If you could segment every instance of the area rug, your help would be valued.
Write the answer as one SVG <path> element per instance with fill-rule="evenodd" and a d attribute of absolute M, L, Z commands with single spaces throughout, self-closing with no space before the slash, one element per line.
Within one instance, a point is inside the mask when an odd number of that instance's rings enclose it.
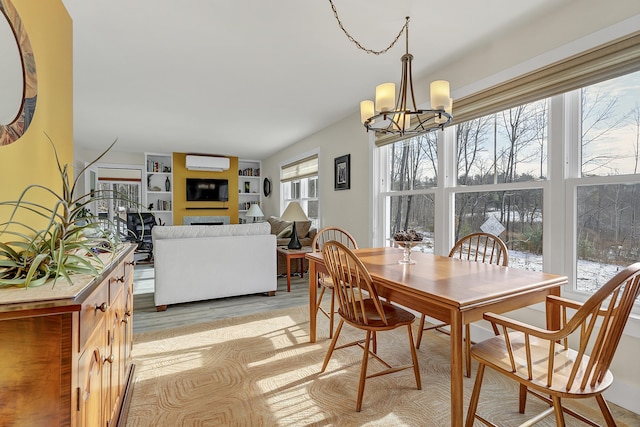
<path fill-rule="evenodd" d="M 418 352 L 423 388 L 417 391 L 412 370 L 370 379 L 366 383 L 362 412 L 355 412 L 356 395 L 362 351 L 354 347 L 336 351 L 325 373 L 319 374 L 329 344 L 328 323 L 324 317 L 318 319 L 318 343 L 309 344 L 308 307 L 304 306 L 227 319 L 164 331 L 142 333 L 134 336 L 133 358 L 136 365 L 136 375 L 127 426 L 450 426 L 449 340 L 447 336 L 436 332 L 427 333 Z M 517 412 L 517 386 L 512 382 L 487 370 L 480 405 L 482 413 L 503 426 L 517 425 L 526 419 Z M 398 364 L 411 363 L 405 328 L 379 334 L 377 351 L 390 362 Z M 529 398 L 527 413 L 530 417 L 545 408 L 537 399 Z M 361 332 L 345 326 L 341 338 L 345 340 L 363 336 Z M 465 379 L 465 413 L 474 379 Z M 370 372 L 382 367 L 372 359 L 369 365 Z M 567 416 L 567 424 L 571 426 L 583 425 Z M 555 425 L 552 416 L 538 425 Z"/>

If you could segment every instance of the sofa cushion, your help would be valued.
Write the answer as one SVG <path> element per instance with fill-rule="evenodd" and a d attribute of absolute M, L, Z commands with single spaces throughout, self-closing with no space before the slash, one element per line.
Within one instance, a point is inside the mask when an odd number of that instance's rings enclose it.
<path fill-rule="evenodd" d="M 190 238 L 228 236 L 237 236 L 260 235 L 270 234 L 270 227 L 265 223 L 251 223 L 247 224 L 207 225 L 187 225 L 165 226 L 157 226 L 152 228 L 152 236 L 154 240 L 163 239 Z"/>

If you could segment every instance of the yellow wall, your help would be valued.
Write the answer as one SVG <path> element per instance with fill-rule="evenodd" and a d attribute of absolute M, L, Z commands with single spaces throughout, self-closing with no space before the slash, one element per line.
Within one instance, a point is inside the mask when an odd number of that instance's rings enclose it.
<path fill-rule="evenodd" d="M 187 170 L 185 166 L 186 153 L 173 153 L 173 204 L 174 210 L 173 225 L 182 225 L 184 216 L 229 216 L 232 224 L 238 224 L 238 157 L 228 157 L 230 160 L 230 166 L 229 170 L 218 172 Z M 186 202 L 186 178 L 207 178 L 228 179 L 229 189 L 229 198 L 228 202 Z M 216 208 L 214 209 L 192 209 L 194 208 Z"/>
<path fill-rule="evenodd" d="M 59 191 L 61 186 L 52 148 L 46 137 L 45 131 L 55 144 L 61 164 L 73 164 L 72 76 L 72 21 L 61 0 L 11 0 L 17 11 L 26 30 L 31 43 L 36 65 L 38 91 L 36 108 L 33 120 L 24 135 L 12 144 L 0 147 L 0 194 L 0 201 L 14 200 L 30 184 L 41 184 Z M 29 201 L 44 203 L 48 200 L 43 192 L 32 192 Z M 6 220 L 7 210 L 0 210 L 0 221 Z M 36 220 L 28 219 L 29 223 L 38 226 Z"/>

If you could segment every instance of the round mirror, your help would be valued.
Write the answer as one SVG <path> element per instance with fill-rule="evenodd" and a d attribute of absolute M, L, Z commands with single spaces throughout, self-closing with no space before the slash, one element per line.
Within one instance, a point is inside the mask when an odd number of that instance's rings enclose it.
<path fill-rule="evenodd" d="M 11 27 L 3 14 L 0 23 L 0 58 L 2 58 L 2 65 L 0 68 L 0 93 L 2 93 L 0 100 L 0 123 L 10 123 L 14 121 L 18 115 L 22 102 L 24 82 L 23 80 L 22 63 L 18 46 Z"/>
<path fill-rule="evenodd" d="M 10 0 L 0 0 L 0 54 L 2 59 L 0 67 L 0 118 L 0 145 L 6 145 L 14 142 L 23 135 L 29 126 L 35 110 L 37 95 L 37 83 L 34 57 L 28 37 L 20 19 Z"/>

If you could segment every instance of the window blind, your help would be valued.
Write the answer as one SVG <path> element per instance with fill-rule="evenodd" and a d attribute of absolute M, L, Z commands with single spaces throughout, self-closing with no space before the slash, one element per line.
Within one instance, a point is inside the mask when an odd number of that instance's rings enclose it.
<path fill-rule="evenodd" d="M 557 95 L 640 70 L 640 30 L 613 41 L 565 59 L 460 99 L 454 100 L 452 124 L 460 123 L 552 96 Z M 407 138 L 402 136 L 376 135 L 376 146 L 382 146 Z"/>
<path fill-rule="evenodd" d="M 280 176 L 280 182 L 286 182 L 308 177 L 318 175 L 318 155 L 313 155 L 282 166 Z"/>

